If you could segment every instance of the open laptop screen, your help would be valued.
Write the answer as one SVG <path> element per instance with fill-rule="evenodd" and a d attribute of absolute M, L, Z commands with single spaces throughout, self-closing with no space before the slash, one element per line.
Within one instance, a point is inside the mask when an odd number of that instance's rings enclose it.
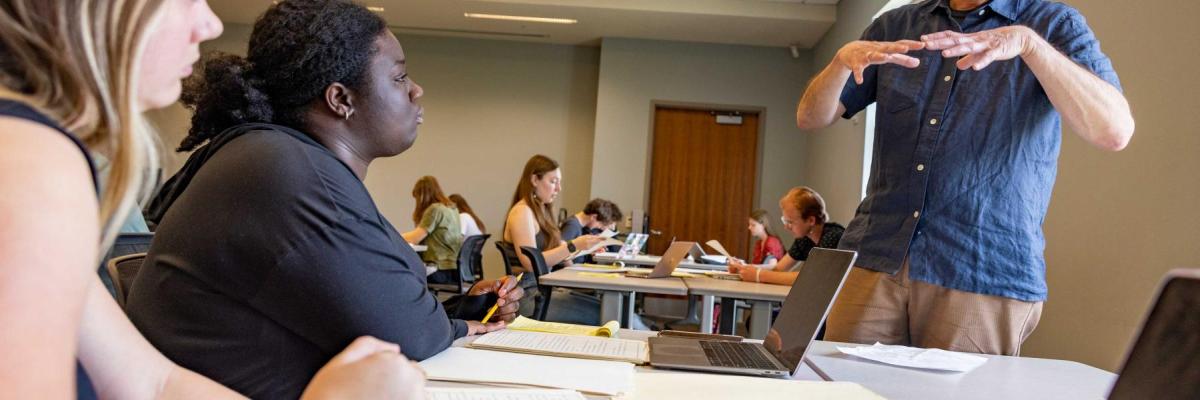
<path fill-rule="evenodd" d="M 855 252 L 820 248 L 813 248 L 807 261 L 801 270 L 764 342 L 765 347 L 794 372 L 799 365 L 810 343 L 816 334 L 857 255 Z"/>
<path fill-rule="evenodd" d="M 1185 272 L 1174 272 L 1168 277 L 1133 346 L 1110 395 L 1109 399 L 1200 399 L 1200 271 Z"/>

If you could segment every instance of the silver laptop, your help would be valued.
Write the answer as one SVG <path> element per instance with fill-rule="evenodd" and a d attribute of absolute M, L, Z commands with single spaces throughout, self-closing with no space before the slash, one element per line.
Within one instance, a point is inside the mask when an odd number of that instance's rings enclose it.
<path fill-rule="evenodd" d="M 671 337 L 649 337 L 650 363 L 653 367 L 778 377 L 790 377 L 795 373 L 811 342 L 816 335 L 857 256 L 856 252 L 819 248 L 814 248 L 791 288 L 778 316 L 762 344 L 737 341 Z"/>
<path fill-rule="evenodd" d="M 640 270 L 632 270 L 626 272 L 626 276 L 630 277 L 645 278 L 661 278 L 670 277 L 673 272 L 692 250 L 699 247 L 696 243 L 692 242 L 673 242 L 651 271 Z"/>
<path fill-rule="evenodd" d="M 1200 399 L 1200 269 L 1178 269 L 1169 272 L 1160 287 L 1156 299 L 1131 347 L 1117 379 L 1109 395 L 1109 400 L 1146 399 L 1167 400 Z"/>

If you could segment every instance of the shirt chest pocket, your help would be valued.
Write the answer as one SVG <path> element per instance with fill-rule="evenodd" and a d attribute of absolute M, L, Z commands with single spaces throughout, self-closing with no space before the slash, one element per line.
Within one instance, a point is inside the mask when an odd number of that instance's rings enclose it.
<path fill-rule="evenodd" d="M 879 82 L 879 106 L 888 113 L 902 113 L 913 108 L 921 97 L 923 91 L 925 71 L 923 67 L 911 69 L 893 65 L 887 65 L 880 69 Z"/>

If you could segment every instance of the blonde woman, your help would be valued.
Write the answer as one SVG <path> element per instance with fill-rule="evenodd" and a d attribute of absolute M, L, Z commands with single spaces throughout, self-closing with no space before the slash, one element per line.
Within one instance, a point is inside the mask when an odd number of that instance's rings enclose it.
<path fill-rule="evenodd" d="M 148 167 L 156 163 L 154 139 L 144 126 L 141 112 L 171 104 L 180 95 L 180 79 L 190 74 L 191 64 L 199 58 L 198 43 L 220 35 L 222 25 L 203 0 L 144 0 L 80 2 L 32 0 L 7 0 L 0 7 L 0 142 L 0 273 L 0 383 L 5 397 L 58 399 L 99 397 L 125 399 L 162 398 L 240 398 L 237 393 L 176 365 L 149 345 L 125 317 L 94 274 L 98 260 L 113 239 L 126 211 L 146 187 Z M 315 375 L 304 396 L 334 398 L 419 396 L 422 376 L 398 354 L 397 346 L 367 338 L 359 339 Z M 97 177 L 89 154 L 93 151 L 104 154 L 112 163 L 106 187 L 97 199 Z"/>

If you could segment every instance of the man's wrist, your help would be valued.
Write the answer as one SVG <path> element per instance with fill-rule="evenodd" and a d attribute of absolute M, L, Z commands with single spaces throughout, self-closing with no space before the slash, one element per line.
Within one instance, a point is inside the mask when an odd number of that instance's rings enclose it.
<path fill-rule="evenodd" d="M 1022 26 L 1018 31 L 1020 36 L 1021 46 L 1021 51 L 1020 56 L 1024 59 L 1038 56 L 1045 49 L 1045 45 L 1048 44 L 1037 32 L 1030 28 Z"/>

